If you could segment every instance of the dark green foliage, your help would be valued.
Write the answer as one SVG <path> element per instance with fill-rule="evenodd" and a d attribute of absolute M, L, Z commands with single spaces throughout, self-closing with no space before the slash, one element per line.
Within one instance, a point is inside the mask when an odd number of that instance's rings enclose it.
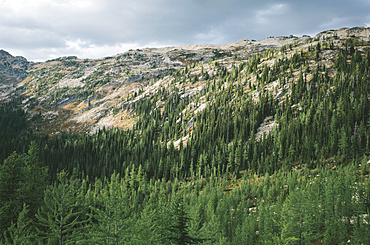
<path fill-rule="evenodd" d="M 144 95 L 140 100 L 129 99 L 126 108 L 140 118 L 133 129 L 125 131 L 117 129 L 103 130 L 94 135 L 66 134 L 54 137 L 32 135 L 26 122 L 26 113 L 9 106 L 0 108 L 2 132 L 0 176 L 0 229 L 3 242 L 15 243 L 84 244 L 287 244 L 344 244 L 350 241 L 356 244 L 368 244 L 370 231 L 369 130 L 370 123 L 369 72 L 370 53 L 365 47 L 359 48 L 355 39 L 349 38 L 341 48 L 332 42 L 318 41 L 306 51 L 298 51 L 287 57 L 281 55 L 273 65 L 261 63 L 276 55 L 277 51 L 269 48 L 263 55 L 255 55 L 245 62 L 226 65 L 222 59 L 208 64 L 213 71 L 206 71 L 203 64 L 192 62 L 182 69 L 168 71 L 167 76 L 173 79 L 167 87 L 159 87 L 157 93 Z M 329 49 L 335 56 L 333 67 L 326 67 L 321 59 Z M 187 94 L 187 87 L 199 83 L 205 85 L 195 94 Z M 261 133 L 261 126 L 270 123 L 277 126 L 268 133 Z M 93 86 L 110 82 L 108 76 L 89 85 Z M 214 59 L 230 55 L 215 50 Z M 183 137 L 188 141 L 176 147 L 173 143 Z M 194 113 L 187 113 L 189 108 L 196 110 L 204 104 L 205 108 Z M 91 87 L 83 96 L 88 97 L 95 90 Z M 291 44 L 280 51 L 292 50 L 295 44 Z M 71 60 L 64 65 L 75 65 Z"/>
<path fill-rule="evenodd" d="M 0 166 L 0 203 L 1 231 L 3 231 L 10 226 L 11 222 L 15 222 L 17 218 L 19 213 L 22 209 L 22 197 L 21 192 L 23 176 L 22 171 L 23 163 L 22 158 L 15 152 L 5 160 L 4 164 Z"/>
<path fill-rule="evenodd" d="M 196 244 L 240 244 L 247 241 L 252 244 L 275 242 L 279 244 L 307 244 L 320 241 L 337 244 L 349 240 L 361 243 L 367 242 L 370 192 L 369 180 L 362 174 L 358 175 L 359 162 L 354 162 L 345 167 L 339 166 L 335 171 L 324 168 L 299 172 L 295 170 L 278 171 L 273 175 L 266 174 L 262 176 L 244 174 L 242 183 L 226 194 L 225 185 L 235 184 L 235 181 L 226 181 L 216 178 L 209 179 L 206 186 L 199 188 L 200 180 L 188 182 L 190 185 L 173 182 L 137 180 L 140 170 L 133 170 L 122 178 L 115 174 L 103 182 L 97 180 L 93 186 L 87 187 L 75 178 L 70 178 L 63 172 L 58 175 L 58 182 L 46 189 L 44 204 L 36 216 L 39 223 L 31 223 L 27 215 L 29 209 L 25 206 L 7 232 L 6 239 L 10 241 L 24 241 L 31 242 L 41 238 L 44 243 L 73 244 L 78 241 L 83 244 Z M 360 162 L 370 168 L 366 157 Z"/>
<path fill-rule="evenodd" d="M 15 152 L 10 155 L 4 162 L 4 164 L 0 165 L 0 214 L 1 224 L 0 222 L 1 231 L 4 232 L 6 228 L 10 226 L 11 223 L 15 223 L 19 215 L 22 210 L 23 204 L 27 204 L 27 212 L 23 215 L 27 215 L 27 218 L 33 219 L 39 207 L 41 206 L 44 195 L 44 191 L 47 185 L 47 172 L 46 168 L 41 166 L 40 162 L 37 155 L 37 147 L 34 142 L 32 142 L 29 151 L 23 157 Z"/>
<path fill-rule="evenodd" d="M 0 145 L 0 163 L 2 163 L 13 151 L 24 152 L 24 147 L 27 146 L 27 142 L 25 140 L 25 129 L 27 128 L 26 113 L 22 110 L 15 107 L 15 102 L 4 105 L 0 105 L 0 140 L 1 138 Z"/>
<path fill-rule="evenodd" d="M 35 237 L 35 235 L 31 230 L 31 221 L 29 217 L 28 219 L 28 213 L 29 211 L 26 205 L 24 205 L 22 210 L 19 214 L 19 216 L 16 222 L 12 223 L 5 235 L 6 244 L 16 244 L 23 245 L 31 244 Z"/>
<path fill-rule="evenodd" d="M 171 213 L 170 214 L 171 218 L 169 226 L 167 229 L 170 233 L 170 234 L 166 239 L 175 244 L 183 245 L 188 244 L 196 244 L 201 242 L 202 240 L 190 236 L 189 231 L 189 223 L 190 219 L 185 208 L 183 201 L 184 200 L 180 198 L 179 200 L 176 200 L 171 203 L 170 204 L 170 209 Z"/>
<path fill-rule="evenodd" d="M 49 172 L 54 180 L 56 173 L 64 169 L 71 171 L 75 168 L 83 176 L 88 176 L 93 181 L 95 177 L 102 178 L 110 175 L 115 171 L 123 176 L 126 166 L 142 166 L 147 179 L 163 179 L 185 178 L 192 176 L 191 165 L 196 176 L 209 177 L 214 167 L 220 174 L 231 173 L 238 177 L 240 171 L 250 169 L 264 175 L 265 171 L 273 172 L 283 167 L 306 165 L 313 169 L 320 160 L 341 156 L 346 163 L 352 158 L 356 158 L 369 151 L 368 134 L 369 101 L 367 97 L 369 75 L 366 71 L 365 65 L 368 60 L 364 57 L 357 57 L 354 62 L 343 61 L 347 65 L 339 65 L 341 56 L 349 56 L 341 50 L 336 60 L 338 68 L 335 77 L 329 77 L 327 67 L 319 65 L 312 71 L 313 75 L 309 80 L 303 66 L 310 55 L 302 52 L 294 54 L 290 60 L 285 58 L 278 60 L 272 68 L 268 66 L 255 70 L 254 65 L 260 58 L 255 56 L 246 65 L 234 68 L 230 73 L 221 65 L 218 69 L 218 80 L 208 83 L 202 92 L 214 100 L 205 110 L 191 118 L 187 118 L 182 112 L 194 98 L 190 97 L 180 97 L 178 87 L 163 88 L 156 94 L 141 99 L 129 106 L 142 118 L 132 130 L 122 131 L 116 129 L 104 130 L 93 136 L 83 135 L 63 135 L 49 139 L 42 139 L 40 143 L 41 160 L 49 165 Z M 261 83 L 268 83 L 278 80 L 285 81 L 293 63 L 298 64 L 296 69 L 299 73 L 297 80 L 291 84 L 291 92 L 285 101 L 280 103 L 268 92 L 259 93 L 259 102 L 254 102 L 251 97 L 244 94 L 237 82 L 231 83 L 226 81 L 239 81 L 242 71 L 256 71 Z M 272 117 L 278 126 L 273 134 L 264 135 L 264 141 L 254 140 L 258 128 L 267 117 Z M 178 150 L 173 147 L 167 147 L 167 142 L 176 140 L 189 134 L 189 125 L 193 125 L 192 133 L 186 147 L 182 147 Z M 162 114 L 155 106 L 159 99 L 165 101 Z M 222 156 L 214 166 L 211 160 L 218 154 Z M 176 76 L 183 76 L 180 71 Z"/>
<path fill-rule="evenodd" d="M 44 198 L 44 202 L 36 216 L 39 227 L 38 232 L 45 243 L 60 244 L 75 244 L 79 239 L 79 226 L 87 221 L 81 220 L 82 214 L 78 209 L 86 193 L 80 193 L 83 189 L 81 185 L 83 185 L 79 180 L 72 177 L 70 179 L 67 173 L 63 171 L 57 175 L 57 181 L 46 189 Z"/>
<path fill-rule="evenodd" d="M 89 234 L 91 243 L 96 244 L 123 244 L 127 243 L 129 237 L 133 231 L 130 232 L 130 216 L 132 211 L 128 205 L 128 202 L 130 197 L 125 188 L 120 182 L 119 175 L 113 174 L 110 181 L 106 181 L 103 186 L 100 182 L 95 183 L 96 195 L 94 199 L 91 216 L 92 221 L 91 228 L 91 233 Z"/>

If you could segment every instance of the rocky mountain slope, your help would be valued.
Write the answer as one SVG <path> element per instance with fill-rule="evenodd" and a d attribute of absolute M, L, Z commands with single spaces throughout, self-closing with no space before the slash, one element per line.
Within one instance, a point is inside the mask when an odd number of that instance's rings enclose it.
<path fill-rule="evenodd" d="M 0 101 L 9 98 L 10 94 L 15 91 L 15 85 L 20 82 L 27 77 L 27 71 L 31 64 L 26 58 L 19 56 L 15 57 L 3 50 L 0 50 Z"/>
<path fill-rule="evenodd" d="M 83 60 L 76 57 L 65 57 L 39 63 L 30 63 L 23 57 L 13 57 L 4 51 L 0 51 L 0 100 L 6 100 L 15 95 L 23 95 L 22 108 L 43 120 L 35 120 L 35 129 L 52 135 L 59 134 L 64 131 L 93 133 L 104 127 L 131 128 L 141 119 L 136 107 L 140 102 L 166 90 L 171 94 L 177 93 L 180 98 L 189 100 L 177 121 L 180 128 L 184 128 L 184 141 L 192 129 L 192 117 L 206 108 L 212 106 L 212 96 L 218 95 L 205 90 L 222 72 L 232 74 L 222 81 L 222 88 L 226 88 L 232 83 L 236 83 L 257 102 L 261 91 L 269 91 L 275 100 L 284 101 L 291 91 L 292 84 L 298 79 L 301 67 L 290 68 L 291 75 L 288 81 L 281 81 L 278 77 L 268 83 L 261 84 L 259 80 L 260 76 L 265 76 L 264 71 L 268 71 L 267 67 L 272 68 L 285 59 L 294 59 L 295 54 L 303 55 L 313 49 L 319 44 L 322 50 L 315 56 L 309 57 L 309 61 L 305 66 L 305 77 L 308 81 L 317 66 L 326 66 L 329 76 L 334 76 L 333 66 L 335 57 L 349 39 L 354 39 L 358 42 L 362 42 L 360 51 L 364 52 L 369 47 L 370 35 L 370 28 L 349 28 L 321 32 L 314 37 L 304 36 L 272 37 L 259 41 L 242 40 L 226 45 L 195 45 L 154 49 L 133 50 L 110 57 L 92 60 L 88 59 Z M 261 126 L 257 138 L 274 127 L 274 121 L 268 117 Z M 166 96 L 159 96 L 150 113 L 157 109 L 163 112 L 166 101 Z M 254 71 L 243 69 L 247 64 L 254 64 Z"/>
<path fill-rule="evenodd" d="M 1 81 L 19 82 L 26 78 L 27 76 L 27 70 L 31 65 L 31 63 L 27 61 L 27 59 L 23 57 L 19 56 L 15 57 L 11 55 L 7 52 L 3 50 L 0 50 L 0 63 Z"/>

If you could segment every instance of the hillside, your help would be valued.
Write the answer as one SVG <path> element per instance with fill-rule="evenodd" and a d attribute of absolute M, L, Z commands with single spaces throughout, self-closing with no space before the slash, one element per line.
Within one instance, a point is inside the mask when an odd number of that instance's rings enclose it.
<path fill-rule="evenodd" d="M 108 237 L 117 243 L 140 244 L 244 244 L 320 244 L 369 244 L 370 219 L 370 151 L 369 147 L 370 75 L 370 28 L 355 27 L 321 32 L 314 37 L 272 37 L 259 41 L 242 40 L 226 45 L 195 45 L 154 49 L 131 50 L 122 54 L 94 60 L 65 57 L 39 63 L 25 62 L 20 71 L 19 62 L 8 62 L 2 69 L 1 91 L 0 126 L 4 129 L 1 133 L 0 156 L 0 202 L 1 234 L 13 241 L 18 228 L 13 223 L 24 216 L 35 223 L 26 223 L 30 233 L 29 240 L 35 243 L 65 241 L 101 244 Z M 63 235 L 56 233 L 58 211 L 55 202 L 65 201 L 72 218 L 66 221 Z M 8 60 L 16 59 L 3 51 Z M 63 193 L 69 197 L 59 200 Z"/>
<path fill-rule="evenodd" d="M 320 58 L 308 57 L 309 69 L 313 71 L 318 64 L 322 64 L 329 68 L 333 66 L 333 62 L 338 52 L 337 47 L 343 46 L 348 37 L 354 35 L 364 42 L 368 42 L 370 30 L 353 28 L 321 33 L 314 38 L 306 37 L 286 37 L 270 38 L 260 41 L 253 41 L 243 40 L 226 45 L 196 45 L 172 48 L 133 50 L 123 54 L 96 60 L 80 60 L 75 57 L 66 57 L 41 63 L 32 64 L 28 70 L 28 76 L 18 86 L 30 100 L 24 101 L 24 108 L 32 108 L 37 107 L 37 111 L 42 113 L 45 123 L 37 126 L 43 131 L 56 135 L 62 131 L 75 130 L 79 132 L 96 132 L 96 129 L 117 127 L 124 128 L 131 128 L 139 118 L 130 108 L 143 97 L 150 97 L 157 93 L 159 87 L 164 88 L 170 87 L 177 90 L 179 95 L 184 98 L 190 95 L 195 98 L 209 81 L 214 81 L 220 69 L 225 67 L 229 74 L 235 67 L 239 67 L 251 62 L 252 55 L 262 55 L 263 57 L 257 65 L 258 69 L 252 73 L 245 70 L 241 72 L 239 80 L 245 92 L 253 96 L 259 92 L 250 90 L 251 86 L 262 86 L 255 81 L 257 73 L 261 73 L 266 64 L 271 69 L 280 59 L 290 59 L 296 52 L 307 52 L 308 48 L 324 42 L 324 52 L 320 52 Z M 276 80 L 262 87 L 272 90 L 272 96 L 280 95 L 279 100 L 284 100 L 284 94 L 290 91 L 290 82 L 298 80 L 299 66 L 292 70 L 293 75 L 284 86 Z M 207 102 L 204 98 L 187 109 L 188 118 L 199 108 L 203 108 Z M 165 101 L 159 100 L 155 102 L 160 110 Z M 17 79 L 23 78 L 27 75 L 18 74 Z M 177 74 L 185 69 L 188 74 Z M 329 42 L 336 47 L 329 49 Z M 335 75 L 331 70 L 330 75 Z M 282 53 L 281 47 L 285 47 Z M 364 45 L 363 49 L 368 47 Z"/>

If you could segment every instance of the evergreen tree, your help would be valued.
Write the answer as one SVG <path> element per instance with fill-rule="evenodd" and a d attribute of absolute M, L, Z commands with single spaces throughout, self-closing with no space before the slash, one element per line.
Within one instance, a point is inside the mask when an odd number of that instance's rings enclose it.
<path fill-rule="evenodd" d="M 23 179 L 24 184 L 22 186 L 21 191 L 23 202 L 27 204 L 29 208 L 28 216 L 34 218 L 37 211 L 43 204 L 44 192 L 46 189 L 48 181 L 47 167 L 43 167 L 40 160 L 38 155 L 39 149 L 35 142 L 33 140 L 29 147 L 28 153 L 23 158 L 24 162 Z"/>
<path fill-rule="evenodd" d="M 29 212 L 28 208 L 25 204 L 22 211 L 19 214 L 19 216 L 16 223 L 12 223 L 12 224 L 8 229 L 7 234 L 9 235 L 5 236 L 6 241 L 6 244 L 24 245 L 33 244 L 33 240 L 35 237 L 31 230 L 31 221 L 32 220 L 27 217 Z"/>
<path fill-rule="evenodd" d="M 61 244 L 75 244 L 79 239 L 78 234 L 80 231 L 81 225 L 87 221 L 80 219 L 81 212 L 78 211 L 78 206 L 80 202 L 77 197 L 78 192 L 81 187 L 80 180 L 73 178 L 69 178 L 68 173 L 62 170 L 57 176 L 57 182 L 47 188 L 45 192 L 44 204 L 36 215 L 37 220 L 40 227 L 38 230 L 39 235 L 44 241 L 44 242 Z"/>
<path fill-rule="evenodd" d="M 126 189 L 124 189 L 124 185 L 120 183 L 119 175 L 114 173 L 111 177 L 110 181 L 106 181 L 102 187 L 100 183 L 96 183 L 95 187 L 96 195 L 95 205 L 92 209 L 91 220 L 92 218 L 91 231 L 91 242 L 95 244 L 125 244 L 129 239 L 131 234 L 130 227 L 130 208 L 128 204 L 129 196 Z"/>
<path fill-rule="evenodd" d="M 344 154 L 345 154 L 347 150 L 348 144 L 348 140 L 345 128 L 343 127 L 342 127 L 340 135 L 339 143 L 339 147 L 343 155 Z"/>
<path fill-rule="evenodd" d="M 161 223 L 160 216 L 158 211 L 158 207 L 154 208 L 147 205 L 143 210 L 140 215 L 135 225 L 134 231 L 132 235 L 132 243 L 145 245 L 148 244 L 159 244 L 161 241 L 161 229 L 163 229 L 163 224 Z M 130 225 L 133 226 L 133 224 Z"/>
<path fill-rule="evenodd" d="M 171 204 L 170 208 L 172 213 L 171 212 L 172 218 L 171 223 L 168 228 L 169 233 L 171 234 L 165 239 L 167 240 L 174 243 L 175 244 L 183 245 L 188 244 L 196 244 L 201 242 L 202 240 L 197 238 L 191 237 L 188 230 L 189 222 L 190 219 L 185 209 L 183 199 L 180 198 L 179 200 L 174 200 Z"/>
<path fill-rule="evenodd" d="M 16 222 L 18 215 L 22 209 L 23 202 L 21 192 L 22 185 L 23 179 L 23 161 L 21 156 L 14 151 L 4 162 L 4 164 L 0 165 L 0 221 L 0 229 L 1 235 L 10 226 L 12 222 Z"/>

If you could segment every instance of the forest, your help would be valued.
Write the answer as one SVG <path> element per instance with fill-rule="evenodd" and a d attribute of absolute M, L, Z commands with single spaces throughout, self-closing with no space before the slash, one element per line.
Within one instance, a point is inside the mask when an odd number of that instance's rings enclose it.
<path fill-rule="evenodd" d="M 181 96 L 182 91 L 175 86 L 164 87 L 156 94 L 142 98 L 129 106 L 141 120 L 131 129 L 103 129 L 93 135 L 65 133 L 54 137 L 33 132 L 27 113 L 18 107 L 20 99 L 16 98 L 0 107 L 0 222 L 0 244 L 370 244 L 370 162 L 369 151 L 370 97 L 370 51 L 354 38 L 348 38 L 343 47 L 328 43 L 310 46 L 307 51 L 298 50 L 292 55 L 278 59 L 273 66 L 259 65 L 263 59 L 276 55 L 293 46 L 268 50 L 229 70 L 220 62 L 214 61 L 215 75 L 211 77 L 205 69 L 201 75 L 205 80 L 204 89 L 195 95 Z M 174 83 L 185 85 L 198 81 L 199 77 L 191 73 L 192 68 L 203 64 L 193 63 L 182 69 L 169 71 Z M 192 118 L 184 117 L 182 113 L 188 104 L 205 97 L 209 106 Z M 278 101 L 266 87 L 275 81 L 288 86 L 286 100 Z M 334 67 L 327 67 L 320 61 L 324 50 L 335 50 Z M 276 123 L 273 130 L 258 136 L 259 127 L 268 118 Z M 188 132 L 185 125 L 192 125 L 192 132 L 185 143 L 181 140 Z M 158 98 L 165 102 L 163 111 L 155 109 Z M 244 78 L 252 74 L 257 78 L 253 84 Z M 258 91 L 256 99 L 249 91 Z M 173 142 L 180 139 L 180 144 L 175 146 Z M 310 62 L 316 62 L 313 70 Z"/>

